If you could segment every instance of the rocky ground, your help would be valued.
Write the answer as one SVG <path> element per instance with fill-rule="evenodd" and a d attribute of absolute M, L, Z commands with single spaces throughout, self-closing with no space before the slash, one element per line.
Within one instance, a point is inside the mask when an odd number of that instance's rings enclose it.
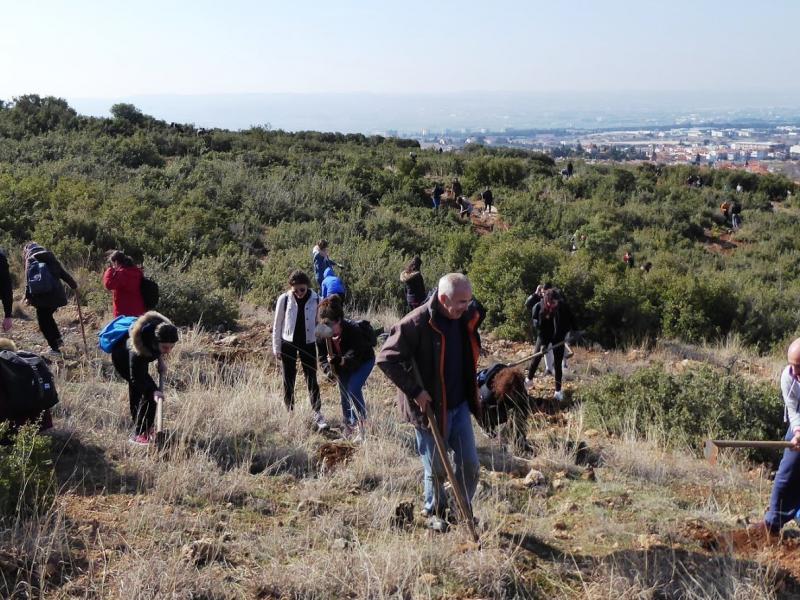
<path fill-rule="evenodd" d="M 800 562 L 794 526 L 782 540 L 767 540 L 744 533 L 764 512 L 770 488 L 769 469 L 739 462 L 733 454 L 724 454 L 719 466 L 710 467 L 694 449 L 668 453 L 653 440 L 611 437 L 584 427 L 574 392 L 605 372 L 628 372 L 657 358 L 676 370 L 701 362 L 763 378 L 772 376 L 774 364 L 730 351 L 669 344 L 617 353 L 578 348 L 566 376 L 567 403 L 533 416 L 527 436 L 536 451 L 520 456 L 479 432 L 481 480 L 475 506 L 482 536 L 479 548 L 459 525 L 444 535 L 428 532 L 420 515 L 421 473 L 410 428 L 395 419 L 392 388 L 377 371 L 367 385 L 371 435 L 364 446 L 338 439 L 338 394 L 329 383 L 323 386 L 324 406 L 334 430 L 326 436 L 313 432 L 303 386 L 298 382 L 298 410 L 288 416 L 282 405 L 277 371 L 269 353 L 269 315 L 249 314 L 241 331 L 216 334 L 188 331 L 170 362 L 166 415 L 172 441 L 163 451 L 141 449 L 127 444 L 129 418 L 124 386 L 114 377 L 108 357 L 93 349 L 100 317 L 85 314 L 90 348 L 86 357 L 74 307 L 58 312 L 67 340 L 65 359 L 54 362 L 62 402 L 54 410 L 56 431 L 51 434 L 58 490 L 54 505 L 40 517 L 8 519 L 0 536 L 0 587 L 3 597 L 94 598 L 636 598 L 800 598 Z M 486 361 L 523 359 L 531 347 L 486 337 Z M 21 348 L 43 350 L 35 322 L 18 319 L 12 335 Z M 552 379 L 540 377 L 532 394 L 546 407 L 552 396 Z"/>

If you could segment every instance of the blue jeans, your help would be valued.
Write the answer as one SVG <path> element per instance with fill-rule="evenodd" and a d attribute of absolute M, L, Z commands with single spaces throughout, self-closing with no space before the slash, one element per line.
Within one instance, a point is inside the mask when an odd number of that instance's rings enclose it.
<path fill-rule="evenodd" d="M 479 461 L 472 426 L 471 416 L 468 404 L 466 400 L 454 409 L 447 412 L 447 429 L 444 436 L 445 444 L 455 453 L 455 473 L 458 484 L 470 505 L 479 481 Z M 446 479 L 446 471 L 436 448 L 433 434 L 427 429 L 416 428 L 417 447 L 424 469 L 424 508 L 430 512 L 442 515 L 447 504 L 443 485 Z"/>
<path fill-rule="evenodd" d="M 783 456 L 774 479 L 769 507 L 764 520 L 769 529 L 777 533 L 787 523 L 798 516 L 798 509 L 800 509 L 800 452 L 788 448 L 784 450 Z M 785 441 L 791 441 L 793 434 L 791 425 L 785 437 Z"/>
<path fill-rule="evenodd" d="M 375 360 L 373 359 L 364 363 L 354 372 L 339 377 L 339 387 L 343 418 L 344 423 L 351 425 L 356 424 L 356 411 L 359 419 L 366 419 L 366 406 L 363 394 L 363 387 L 374 366 Z"/>

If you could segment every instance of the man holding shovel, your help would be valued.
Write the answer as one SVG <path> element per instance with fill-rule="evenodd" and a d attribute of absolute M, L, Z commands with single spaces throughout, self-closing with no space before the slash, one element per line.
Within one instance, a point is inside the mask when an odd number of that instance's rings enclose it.
<path fill-rule="evenodd" d="M 441 278 L 436 289 L 427 302 L 407 314 L 400 322 L 393 326 L 377 360 L 377 365 L 399 389 L 398 406 L 404 418 L 415 426 L 417 447 L 424 469 L 424 513 L 428 518 L 428 527 L 443 532 L 447 527 L 446 517 L 447 503 L 443 485 L 450 466 L 437 448 L 438 443 L 453 451 L 455 458 L 455 481 L 451 482 L 462 515 L 475 538 L 471 502 L 479 481 L 479 464 L 470 414 L 481 415 L 477 394 L 476 371 L 480 348 L 477 329 L 481 316 L 475 305 L 471 306 L 472 292 L 470 281 L 463 274 L 451 273 Z"/>

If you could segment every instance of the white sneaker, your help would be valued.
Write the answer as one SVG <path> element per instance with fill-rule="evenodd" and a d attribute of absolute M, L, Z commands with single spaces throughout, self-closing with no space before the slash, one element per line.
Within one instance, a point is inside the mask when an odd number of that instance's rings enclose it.
<path fill-rule="evenodd" d="M 557 402 L 561 402 L 564 400 L 564 396 L 563 391 L 558 390 L 554 394 L 554 398 Z"/>
<path fill-rule="evenodd" d="M 534 385 L 534 381 L 526 376 L 524 384 L 527 391 L 528 390 L 532 389 Z"/>
<path fill-rule="evenodd" d="M 314 413 L 313 420 L 316 426 L 318 431 L 323 431 L 329 429 L 329 426 L 325 420 L 321 412 L 317 411 Z"/>

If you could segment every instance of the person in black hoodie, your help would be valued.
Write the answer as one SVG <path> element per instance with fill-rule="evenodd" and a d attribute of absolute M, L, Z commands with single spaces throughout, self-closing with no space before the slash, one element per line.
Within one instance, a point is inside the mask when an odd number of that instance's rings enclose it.
<path fill-rule="evenodd" d="M 534 351 L 535 355 L 530 364 L 525 382 L 526 387 L 531 387 L 533 378 L 541 360 L 540 351 L 552 344 L 553 348 L 555 379 L 555 398 L 558 402 L 563 400 L 562 385 L 562 363 L 565 349 L 563 342 L 568 338 L 568 334 L 573 328 L 573 318 L 570 310 L 566 303 L 556 291 L 552 288 L 543 291 L 541 300 L 534 306 L 532 314 L 533 326 L 538 331 Z"/>
<path fill-rule="evenodd" d="M 129 440 L 132 444 L 147 446 L 153 437 L 153 427 L 155 419 L 157 398 L 163 400 L 163 392 L 155 382 L 149 373 L 149 363 L 159 360 L 159 372 L 163 375 L 164 366 L 162 358 L 169 354 L 178 340 L 178 330 L 172 322 L 156 311 L 149 311 L 138 318 L 130 328 L 129 335 L 116 343 L 111 352 L 112 361 L 118 374 L 128 382 L 130 410 L 135 429 Z"/>
<path fill-rule="evenodd" d="M 36 309 L 38 325 L 50 348 L 49 355 L 54 356 L 60 356 L 63 342 L 60 332 L 53 316 L 57 309 L 67 305 L 67 297 L 61 280 L 77 293 L 78 286 L 75 280 L 63 267 L 53 253 L 34 242 L 29 242 L 24 246 L 23 255 L 23 261 L 26 271 L 26 282 L 25 301 Z"/>
<path fill-rule="evenodd" d="M 0 298 L 2 301 L 4 316 L 2 323 L 2 328 L 4 332 L 10 331 L 12 327 L 13 290 L 13 288 L 7 258 L 4 252 L 0 249 Z"/>
<path fill-rule="evenodd" d="M 322 361 L 327 362 L 339 385 L 343 417 L 343 435 L 348 438 L 357 427 L 358 432 L 354 442 L 363 442 L 365 438 L 365 424 L 367 416 L 366 404 L 363 394 L 363 387 L 375 364 L 375 356 L 372 343 L 358 323 L 345 318 L 340 295 L 334 294 L 319 302 L 318 313 L 319 324 L 317 330 L 319 337 L 325 339 Z"/>
<path fill-rule="evenodd" d="M 405 294 L 406 300 L 409 310 L 413 310 L 421 305 L 426 301 L 427 295 L 423 277 L 420 270 L 422 262 L 420 256 L 415 256 L 407 265 L 400 275 L 400 279 L 405 287 Z"/>

